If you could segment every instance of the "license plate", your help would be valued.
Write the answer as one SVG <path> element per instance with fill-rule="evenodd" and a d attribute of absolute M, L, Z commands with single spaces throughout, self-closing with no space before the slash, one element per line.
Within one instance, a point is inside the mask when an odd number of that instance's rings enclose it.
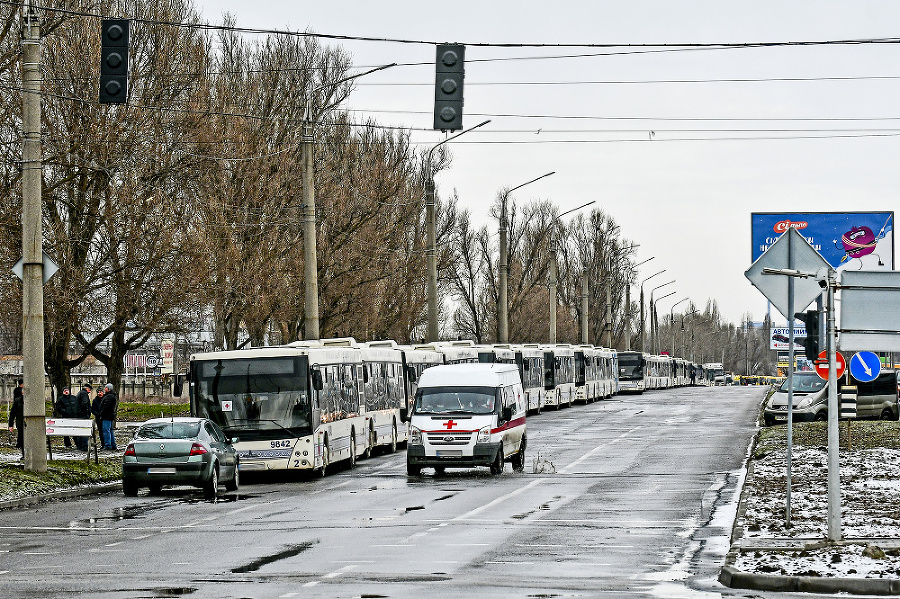
<path fill-rule="evenodd" d="M 437 457 L 462 457 L 462 450 L 439 450 L 435 452 Z"/>
<path fill-rule="evenodd" d="M 167 467 L 156 467 L 147 469 L 148 474 L 176 474 L 176 468 L 171 467 L 165 468 Z"/>
<path fill-rule="evenodd" d="M 784 416 L 775 416 L 774 419 L 776 421 L 786 421 L 788 417 Z"/>

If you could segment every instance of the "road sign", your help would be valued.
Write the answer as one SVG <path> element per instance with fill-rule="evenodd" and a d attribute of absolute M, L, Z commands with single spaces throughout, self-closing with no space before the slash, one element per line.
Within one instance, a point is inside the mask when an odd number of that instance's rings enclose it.
<path fill-rule="evenodd" d="M 855 353 L 851 358 L 850 363 L 850 373 L 858 382 L 869 382 L 874 380 L 879 376 L 881 369 L 881 362 L 879 356 L 873 352 L 865 351 Z"/>
<path fill-rule="evenodd" d="M 820 378 L 828 381 L 829 367 L 828 358 L 826 349 L 819 353 L 816 363 L 816 371 Z M 846 363 L 843 355 L 839 352 L 835 352 L 836 360 L 836 377 L 839 378 L 844 374 L 846 367 Z"/>
<path fill-rule="evenodd" d="M 840 347 L 844 350 L 900 351 L 900 312 L 896 308 L 900 299 L 900 271 L 845 271 L 841 272 L 841 280 L 839 288 L 841 292 L 840 313 L 841 330 Z"/>
<path fill-rule="evenodd" d="M 803 278 L 772 274 L 764 274 L 762 269 L 789 269 L 807 273 L 815 274 L 821 269 L 829 267 L 828 263 L 795 228 L 791 228 L 780 237 L 745 271 L 745 275 L 756 288 L 792 323 L 794 319 L 793 312 L 803 310 L 824 291 L 814 277 Z M 789 278 L 794 280 L 794 305 L 789 307 Z"/>
<path fill-rule="evenodd" d="M 46 284 L 49 279 L 57 272 L 59 268 L 49 255 L 44 252 L 42 256 L 43 269 L 42 273 L 43 283 Z M 24 258 L 21 258 L 11 269 L 16 276 L 21 280 L 23 280 L 24 268 Z"/>
<path fill-rule="evenodd" d="M 857 416 L 857 386 L 842 386 L 840 396 L 839 419 L 855 419 Z"/>

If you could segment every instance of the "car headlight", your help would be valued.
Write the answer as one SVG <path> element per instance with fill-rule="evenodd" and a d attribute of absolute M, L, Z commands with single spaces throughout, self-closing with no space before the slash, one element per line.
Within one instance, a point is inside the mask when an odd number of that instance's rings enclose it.
<path fill-rule="evenodd" d="M 422 445 L 422 437 L 421 430 L 414 426 L 410 425 L 409 430 L 409 443 L 415 445 Z"/>
<path fill-rule="evenodd" d="M 477 443 L 486 443 L 490 441 L 491 431 L 491 426 L 487 426 L 482 428 L 478 432 Z"/>

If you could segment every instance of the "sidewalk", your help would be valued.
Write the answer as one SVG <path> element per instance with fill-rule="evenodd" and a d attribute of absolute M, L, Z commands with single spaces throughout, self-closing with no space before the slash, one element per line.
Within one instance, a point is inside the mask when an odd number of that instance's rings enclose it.
<path fill-rule="evenodd" d="M 796 443 L 818 443 L 825 428 L 824 423 L 811 423 L 812 429 L 795 428 L 795 444 L 792 457 L 791 528 L 785 528 L 786 486 L 786 454 L 783 436 L 779 446 L 767 441 L 764 447 L 757 447 L 749 462 L 732 535 L 732 546 L 718 580 L 725 586 L 758 590 L 879 595 L 900 595 L 900 446 L 900 422 L 853 423 L 857 444 L 864 440 L 884 446 L 841 449 L 841 542 L 827 542 L 827 452 L 824 446 L 803 446 Z M 766 431 L 768 438 L 775 431 Z"/>

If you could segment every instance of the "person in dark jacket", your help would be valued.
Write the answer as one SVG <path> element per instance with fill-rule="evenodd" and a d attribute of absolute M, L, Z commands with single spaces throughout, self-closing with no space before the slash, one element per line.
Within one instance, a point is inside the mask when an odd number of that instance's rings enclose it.
<path fill-rule="evenodd" d="M 70 388 L 64 388 L 61 395 L 56 403 L 56 416 L 59 418 L 75 418 L 77 413 L 77 407 L 76 398 L 70 394 Z M 72 447 L 72 438 L 68 436 L 63 437 L 65 447 Z"/>
<path fill-rule="evenodd" d="M 82 389 L 78 394 L 75 400 L 76 412 L 74 417 L 81 419 L 90 419 L 91 415 L 91 401 L 90 394 L 92 387 L 90 383 L 85 383 Z M 85 437 L 75 437 L 75 443 L 78 448 L 83 451 L 87 451 L 88 447 L 88 439 Z"/>
<path fill-rule="evenodd" d="M 9 415 L 9 422 L 8 422 L 10 433 L 15 426 L 17 430 L 17 438 L 16 447 L 22 449 L 24 458 L 24 442 L 23 438 L 24 430 L 24 407 L 23 380 L 19 379 L 16 387 L 13 392 L 13 399 Z"/>
<path fill-rule="evenodd" d="M 106 383 L 101 402 L 99 407 L 101 427 L 101 437 L 104 449 L 113 450 L 117 450 L 114 434 L 114 423 L 118 406 L 118 397 L 113 388 L 112 383 Z"/>

